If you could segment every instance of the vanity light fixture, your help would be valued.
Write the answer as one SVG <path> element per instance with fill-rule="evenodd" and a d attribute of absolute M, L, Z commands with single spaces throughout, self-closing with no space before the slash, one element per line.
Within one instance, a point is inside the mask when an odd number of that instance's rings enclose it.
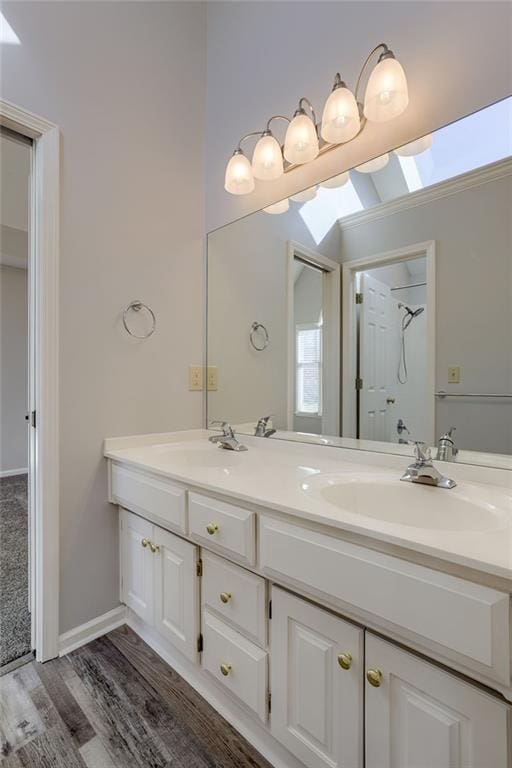
<path fill-rule="evenodd" d="M 343 186 L 348 183 L 350 177 L 348 171 L 337 175 L 320 183 L 320 187 L 328 189 L 332 189 L 339 188 Z"/>
<path fill-rule="evenodd" d="M 395 154 L 402 157 L 408 157 L 415 156 L 424 152 L 432 146 L 433 140 L 432 134 L 428 134 L 416 140 L 402 146 L 394 150 Z"/>
<path fill-rule="evenodd" d="M 314 199 L 317 193 L 317 187 L 313 186 L 298 193 L 293 195 L 291 195 L 290 199 L 296 202 L 304 203 Z"/>
<path fill-rule="evenodd" d="M 359 74 L 354 92 L 349 89 L 338 72 L 335 77 L 333 88 L 324 106 L 321 124 L 318 124 L 314 107 L 306 97 L 301 97 L 292 119 L 281 115 L 271 117 L 263 131 L 250 132 L 241 138 L 226 167 L 225 180 L 225 189 L 232 194 L 241 195 L 252 192 L 256 186 L 254 180 L 274 180 L 293 168 L 312 161 L 320 154 L 335 147 L 353 140 L 364 128 L 366 122 L 384 122 L 400 115 L 408 106 L 408 89 L 404 70 L 386 43 L 380 43 L 368 55 Z M 379 52 L 378 60 L 369 77 L 363 102 L 358 99 L 362 78 L 372 58 Z M 288 124 L 282 148 L 271 129 L 272 120 L 285 120 Z M 242 143 L 252 137 L 258 137 L 253 153 L 251 163 L 243 152 Z"/>
<path fill-rule="evenodd" d="M 355 170 L 361 173 L 375 173 L 383 168 L 388 164 L 389 160 L 389 153 L 384 154 L 364 163 L 360 165 L 355 167 Z"/>

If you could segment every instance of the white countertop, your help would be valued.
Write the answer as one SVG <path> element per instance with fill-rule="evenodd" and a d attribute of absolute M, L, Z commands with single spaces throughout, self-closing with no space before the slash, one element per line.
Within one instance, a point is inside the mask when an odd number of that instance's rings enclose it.
<path fill-rule="evenodd" d="M 496 510 L 496 524 L 489 530 L 450 530 L 431 527 L 416 527 L 369 517 L 342 509 L 326 500 L 313 490 L 321 475 L 366 478 L 389 484 L 399 480 L 407 464 L 403 457 L 345 449 L 239 436 L 250 450 L 238 453 L 221 449 L 207 441 L 212 432 L 202 430 L 106 439 L 103 453 L 107 458 L 202 489 L 261 506 L 397 546 L 489 574 L 512 580 L 512 475 L 509 471 L 448 463 L 438 464 L 442 472 L 457 480 L 457 494 L 469 504 L 476 500 L 494 515 Z M 417 499 L 423 506 L 433 504 L 433 518 L 442 518 L 439 507 L 453 491 L 431 487 L 402 483 L 404 498 L 413 505 Z M 473 504 L 471 513 L 473 520 L 477 513 Z"/>

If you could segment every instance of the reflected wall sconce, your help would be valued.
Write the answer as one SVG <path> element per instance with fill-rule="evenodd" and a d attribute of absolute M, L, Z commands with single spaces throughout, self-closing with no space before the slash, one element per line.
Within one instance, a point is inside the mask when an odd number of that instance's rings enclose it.
<path fill-rule="evenodd" d="M 318 123 L 314 107 L 306 97 L 302 97 L 292 118 L 281 115 L 273 115 L 268 121 L 264 130 L 251 132 L 242 137 L 227 165 L 225 175 L 225 188 L 230 194 L 243 195 L 255 190 L 255 179 L 266 181 L 275 180 L 291 169 L 312 161 L 319 155 L 333 148 L 351 141 L 361 133 L 367 121 L 379 123 L 388 121 L 403 113 L 408 104 L 408 90 L 406 77 L 403 69 L 386 43 L 380 43 L 368 55 L 359 73 L 354 93 L 349 89 L 338 72 L 335 77 L 333 87 L 323 109 L 322 120 Z M 378 59 L 368 79 L 363 104 L 358 99 L 362 78 L 371 59 L 380 50 Z M 282 147 L 270 127 L 275 120 L 282 120 L 288 123 Z M 243 142 L 257 136 L 251 162 L 242 149 Z M 339 187 L 343 183 L 341 174 Z"/>

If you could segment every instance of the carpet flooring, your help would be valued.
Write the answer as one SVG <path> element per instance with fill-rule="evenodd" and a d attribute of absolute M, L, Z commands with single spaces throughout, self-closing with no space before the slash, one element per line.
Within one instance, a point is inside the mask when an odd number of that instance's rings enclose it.
<path fill-rule="evenodd" d="M 3 768 L 271 768 L 270 764 L 184 680 L 127 627 L 123 626 L 67 655 L 41 664 L 33 661 L 0 678 L 0 763 Z"/>
<path fill-rule="evenodd" d="M 30 615 L 28 609 L 28 511 L 27 474 L 0 478 L 0 667 L 30 652 Z"/>

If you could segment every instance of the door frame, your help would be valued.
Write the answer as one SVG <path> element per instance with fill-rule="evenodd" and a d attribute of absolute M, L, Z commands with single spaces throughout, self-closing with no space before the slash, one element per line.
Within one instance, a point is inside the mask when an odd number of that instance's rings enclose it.
<path fill-rule="evenodd" d="M 340 425 L 340 383 L 340 325 L 341 271 L 340 264 L 317 252 L 293 240 L 287 240 L 286 284 L 287 296 L 286 300 L 287 314 L 287 430 L 293 431 L 295 408 L 295 337 L 294 314 L 294 260 L 296 256 L 320 268 L 325 272 L 324 307 L 324 314 L 327 318 L 326 325 L 330 330 L 327 338 L 323 340 L 324 387 L 323 400 L 327 418 L 322 413 L 322 434 L 339 435 Z"/>
<path fill-rule="evenodd" d="M 436 328 L 436 247 L 435 240 L 430 240 L 343 263 L 343 296 L 342 300 L 343 312 L 342 332 L 343 336 L 342 430 L 343 437 L 357 437 L 357 392 L 355 385 L 357 374 L 357 359 L 355 285 L 356 274 L 365 269 L 370 269 L 422 257 L 426 258 L 427 334 L 427 386 L 429 395 L 425 404 L 428 422 L 432 426 L 424 440 L 432 446 L 435 441 L 436 428 L 435 421 L 436 344 L 435 332 Z"/>
<path fill-rule="evenodd" d="M 60 132 L 56 125 L 0 98 L 0 124 L 32 140 L 29 260 L 29 411 L 35 413 L 35 423 L 29 427 L 29 507 L 30 529 L 29 552 L 30 571 L 29 575 L 32 643 L 38 661 L 42 662 L 58 656 L 59 620 L 59 350 L 59 228 Z"/>

